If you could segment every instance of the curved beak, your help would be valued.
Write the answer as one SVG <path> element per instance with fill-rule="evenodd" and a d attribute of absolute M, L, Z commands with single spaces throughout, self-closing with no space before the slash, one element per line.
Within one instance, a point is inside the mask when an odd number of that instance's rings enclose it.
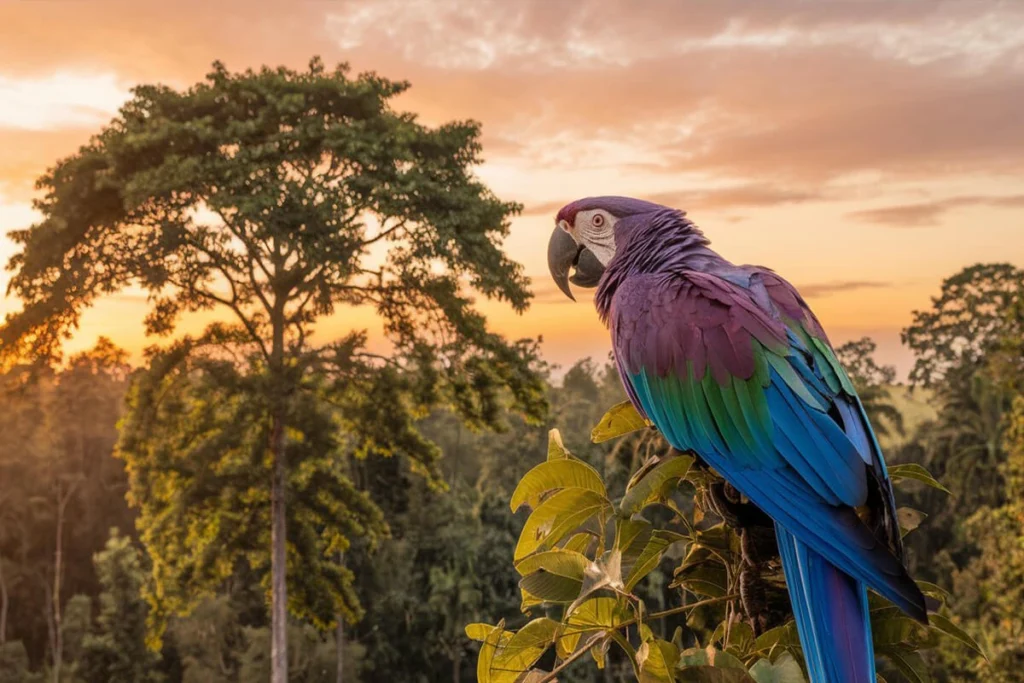
<path fill-rule="evenodd" d="M 558 287 L 566 296 L 576 301 L 569 286 L 570 282 L 581 287 L 593 287 L 597 285 L 605 268 L 591 251 L 578 244 L 560 224 L 554 231 L 548 244 L 548 264 L 553 279 Z M 575 266 L 575 272 L 570 278 L 569 271 Z"/>

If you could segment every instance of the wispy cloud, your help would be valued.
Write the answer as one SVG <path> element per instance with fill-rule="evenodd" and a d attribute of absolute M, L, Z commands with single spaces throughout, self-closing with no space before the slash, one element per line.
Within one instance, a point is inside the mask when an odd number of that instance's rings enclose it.
<path fill-rule="evenodd" d="M 926 202 L 886 207 L 852 212 L 848 215 L 852 218 L 863 221 L 896 227 L 919 227 L 936 225 L 944 214 L 955 209 L 970 206 L 984 206 L 1010 208 L 1024 208 L 1024 195 L 1012 195 L 1008 196 L 961 196 Z"/>
<path fill-rule="evenodd" d="M 743 207 L 758 207 L 800 203 L 817 200 L 821 200 L 834 195 L 820 190 L 789 188 L 765 184 L 748 183 L 740 185 L 701 190 L 639 194 L 639 198 L 688 211 L 719 211 Z M 566 197 L 564 201 L 554 202 L 546 202 L 525 206 L 524 215 L 555 215 L 562 205 L 579 197 Z"/>
<path fill-rule="evenodd" d="M 803 296 L 810 298 L 823 297 L 839 293 L 865 289 L 875 289 L 889 287 L 894 284 L 890 282 L 872 281 L 834 281 L 831 282 L 806 283 L 797 287 Z"/>
<path fill-rule="evenodd" d="M 12 252 L 2 233 L 25 222 L 34 179 L 58 159 L 71 154 L 112 115 L 127 84 L 158 82 L 181 88 L 201 80 L 216 59 L 234 70 L 281 64 L 302 69 L 314 55 L 413 84 L 394 104 L 429 125 L 469 118 L 483 122 L 481 179 L 502 198 L 523 201 L 527 215 L 514 221 L 507 250 L 531 272 L 545 271 L 537 234 L 562 203 L 589 194 L 632 194 L 682 208 L 701 221 L 724 254 L 769 264 L 791 274 L 834 322 L 858 315 L 848 301 L 870 298 L 894 320 L 927 301 L 927 289 L 887 290 L 889 274 L 914 259 L 915 277 L 937 285 L 952 263 L 1024 256 L 1005 214 L 974 228 L 987 237 L 965 246 L 932 245 L 925 259 L 914 231 L 891 231 L 883 254 L 857 222 L 907 226 L 932 225 L 957 208 L 1022 207 L 1018 188 L 1024 172 L 1024 31 L 1024 2 L 859 2 L 651 0 L 640 4 L 614 0 L 474 0 L 336 0 L 330 3 L 277 0 L 184 0 L 174 3 L 92 0 L 85 2 L 0 2 L 0 261 Z M 509 326 L 537 325 L 552 339 L 554 320 L 569 327 L 570 352 L 576 355 L 585 308 L 544 307 L 566 300 L 545 274 L 534 279 L 538 318 L 516 318 Z M 811 244 L 828 258 L 805 258 Z"/>
<path fill-rule="evenodd" d="M 569 304 L 573 303 L 557 286 L 548 274 L 530 276 L 530 288 L 534 296 L 533 302 L 540 305 L 563 304 Z M 577 302 L 589 300 L 593 295 L 593 290 L 578 288 L 573 288 L 573 292 Z"/>
<path fill-rule="evenodd" d="M 796 285 L 803 296 L 810 298 L 820 298 L 840 293 L 866 289 L 876 289 L 894 286 L 892 282 L 859 280 L 860 281 L 841 281 L 812 282 Z M 549 304 L 572 303 L 558 288 L 547 274 L 542 275 L 535 275 L 530 278 L 530 287 L 534 294 L 534 303 Z M 591 298 L 592 294 L 591 290 L 582 290 L 577 288 L 573 290 L 578 300 Z"/>

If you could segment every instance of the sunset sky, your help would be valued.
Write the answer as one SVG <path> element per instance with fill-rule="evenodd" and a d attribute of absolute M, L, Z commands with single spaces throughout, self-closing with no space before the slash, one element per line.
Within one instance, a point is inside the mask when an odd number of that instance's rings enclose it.
<path fill-rule="evenodd" d="M 0 1 L 0 234 L 32 224 L 33 180 L 58 158 L 72 153 L 114 115 L 134 84 L 156 81 L 183 88 L 201 79 L 216 58 L 235 71 L 266 64 L 304 67 L 312 55 L 413 83 L 395 105 L 418 113 L 425 124 L 469 117 L 483 122 L 485 163 L 477 172 L 501 198 L 525 204 L 505 247 L 535 280 L 536 301 L 522 318 L 496 304 L 483 305 L 495 328 L 511 336 L 544 336 L 545 357 L 563 365 L 587 354 L 603 359 L 610 345 L 587 298 L 574 306 L 551 286 L 543 257 L 555 210 L 565 202 L 595 194 L 629 194 L 684 208 L 727 259 L 770 266 L 799 286 L 837 344 L 868 333 L 879 341 L 882 359 L 906 371 L 911 359 L 898 343 L 913 309 L 927 307 L 942 278 L 973 262 L 1005 260 L 1024 267 L 1024 2 L 854 0 L 745 2 L 494 0 L 323 0 L 315 2 L 101 2 L 97 0 Z M 146 343 L 141 333 L 145 301 L 126 293 L 106 300 L 87 315 L 69 349 L 88 347 L 103 333 L 135 353 Z M 332 320 L 324 333 L 373 324 L 369 316 Z M 0 261 L 6 263 L 14 247 L 0 236 Z M 0 312 L 16 309 L 18 301 L 0 297 Z"/>

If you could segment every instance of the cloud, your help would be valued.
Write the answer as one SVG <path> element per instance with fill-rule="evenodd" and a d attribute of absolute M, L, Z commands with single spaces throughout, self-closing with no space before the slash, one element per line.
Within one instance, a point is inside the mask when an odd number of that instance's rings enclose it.
<path fill-rule="evenodd" d="M 1013 208 L 1024 208 L 1024 195 L 1010 195 L 1008 196 L 960 196 L 927 202 L 894 206 L 851 212 L 848 216 L 857 220 L 896 227 L 919 227 L 936 225 L 945 213 L 958 208 L 970 206 L 983 206 Z"/>
<path fill-rule="evenodd" d="M 866 289 L 875 289 L 892 287 L 895 283 L 880 281 L 851 280 L 853 281 L 844 281 L 811 282 L 796 286 L 798 290 L 806 298 L 820 298 L 842 293 Z M 558 288 L 548 274 L 530 276 L 530 288 L 534 295 L 533 303 L 542 305 L 572 303 Z M 578 288 L 573 289 L 578 301 L 592 298 L 592 291 Z"/>
<path fill-rule="evenodd" d="M 741 207 L 760 207 L 799 203 L 826 199 L 829 194 L 819 190 L 808 190 L 780 187 L 764 184 L 749 183 L 747 184 L 701 190 L 639 194 L 637 198 L 646 200 L 691 212 L 698 211 L 721 211 Z M 576 198 L 566 198 L 565 201 L 549 202 L 527 205 L 524 210 L 523 215 L 555 215 L 564 204 Z"/>
<path fill-rule="evenodd" d="M 0 127 L 36 131 L 58 128 L 98 126 L 108 122 L 117 109 L 129 97 L 128 89 L 120 84 L 115 74 L 77 74 L 72 72 L 62 71 L 43 78 L 14 78 L 0 74 Z"/>
<path fill-rule="evenodd" d="M 534 296 L 532 301 L 534 305 L 570 304 L 574 302 L 566 296 L 557 286 L 548 274 L 530 276 L 530 289 Z M 592 290 L 574 287 L 573 292 L 576 297 L 577 302 L 589 300 L 594 295 Z"/>
<path fill-rule="evenodd" d="M 809 283 L 796 287 L 802 295 L 809 298 L 823 297 L 839 293 L 865 289 L 874 289 L 887 287 L 891 287 L 894 283 L 889 282 L 869 281 L 836 281 L 832 282 Z"/>
<path fill-rule="evenodd" d="M 4 38 L 0 43 L 0 77 L 47 79 L 70 64 L 88 73 L 117 73 L 117 83 L 162 80 L 182 87 L 201 78 L 215 58 L 235 69 L 272 63 L 301 67 L 313 53 L 414 83 L 400 101 L 430 123 L 469 116 L 485 122 L 485 156 L 568 170 L 643 164 L 649 173 L 700 173 L 720 179 L 772 178 L 793 185 L 819 184 L 868 169 L 896 176 L 929 177 L 977 172 L 1019 173 L 1024 165 L 1024 130 L 1015 114 L 1024 108 L 1024 7 L 1014 3 L 896 3 L 879 0 L 838 3 L 651 0 L 641 13 L 627 0 L 556 3 L 545 0 L 460 2 L 456 0 L 340 0 L 336 2 L 184 2 L 169 4 L 94 1 L 87 3 L 6 3 L 0 6 Z M 603 146 L 614 145 L 622 152 L 606 160 Z"/>

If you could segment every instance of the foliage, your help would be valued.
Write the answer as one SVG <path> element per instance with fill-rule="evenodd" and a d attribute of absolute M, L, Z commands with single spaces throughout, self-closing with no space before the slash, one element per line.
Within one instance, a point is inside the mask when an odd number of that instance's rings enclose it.
<path fill-rule="evenodd" d="M 0 645 L 6 640 L 19 640 L 33 670 L 45 662 L 52 667 L 57 650 L 57 617 L 65 617 L 59 633 L 75 637 L 75 614 L 64 614 L 73 595 L 97 596 L 100 587 L 91 556 L 104 546 L 112 526 L 131 529 L 135 521 L 123 497 L 127 479 L 122 464 L 111 458 L 129 370 L 124 352 L 102 337 L 96 347 L 72 357 L 64 366 L 20 365 L 0 375 Z M 61 663 L 74 661 L 73 643 L 61 642 Z"/>
<path fill-rule="evenodd" d="M 867 415 L 879 438 L 891 436 L 893 431 L 902 436 L 904 429 L 904 422 L 902 414 L 892 401 L 890 391 L 895 381 L 896 373 L 895 366 L 879 365 L 873 358 L 878 345 L 871 338 L 865 337 L 858 340 L 847 342 L 836 349 L 836 354 L 853 383 Z"/>
<path fill-rule="evenodd" d="M 473 291 L 524 310 L 530 300 L 522 271 L 499 248 L 518 205 L 500 201 L 471 173 L 481 151 L 478 123 L 454 122 L 430 129 L 390 105 L 409 86 L 367 73 L 351 79 L 345 64 L 329 72 L 318 58 L 304 72 L 284 68 L 232 73 L 217 62 L 205 80 L 182 92 L 159 84 L 138 86 L 115 119 L 74 155 L 57 163 L 39 181 L 41 222 L 10 235 L 21 250 L 12 257 L 10 290 L 21 298 L 24 310 L 8 316 L 0 334 L 3 358 L 54 358 L 64 337 L 97 297 L 134 286 L 144 291 L 151 305 L 146 333 L 169 336 L 182 316 L 216 309 L 230 319 L 148 354 L 148 367 L 135 381 L 119 452 L 127 464 L 143 537 L 154 566 L 152 644 L 158 644 L 168 614 L 184 613 L 243 562 L 264 575 L 271 605 L 275 682 L 285 678 L 287 610 L 324 628 L 359 617 L 350 572 L 333 560 L 357 535 L 382 536 L 382 515 L 347 479 L 341 464 L 346 458 L 402 453 L 430 475 L 438 450 L 416 433 L 414 421 L 434 406 L 446 405 L 476 427 L 501 427 L 508 409 L 539 419 L 545 410 L 534 341 L 509 342 L 491 332 L 473 305 Z M 394 353 L 386 357 L 368 351 L 364 331 L 316 347 L 311 341 L 318 322 L 356 306 L 375 309 Z"/>
<path fill-rule="evenodd" d="M 532 508 L 514 552 L 524 614 L 532 619 L 515 630 L 475 622 L 466 627 L 467 636 L 481 643 L 476 679 L 482 683 L 550 682 L 588 654 L 603 669 L 613 645 L 628 662 L 637 681 L 804 681 L 799 640 L 787 605 L 780 608 L 785 584 L 769 520 L 690 454 L 666 452 L 648 459 L 631 478 L 621 495 L 612 497 L 597 471 L 565 449 L 558 430 L 551 431 L 546 461 L 527 472 L 511 496 L 512 511 L 523 505 Z M 933 613 L 931 628 L 923 627 L 874 594 L 870 599 L 875 651 L 907 676 L 925 675 L 926 668 L 919 651 L 936 647 L 942 633 L 982 654 L 975 641 L 940 612 Z M 680 589 L 681 605 L 654 612 L 633 590 L 667 557 L 676 563 L 672 586 Z M 647 429 L 645 421 L 621 403 L 607 413 L 594 433 L 600 441 Z M 906 467 L 894 473 L 894 479 L 908 478 L 942 489 L 922 467 Z M 686 614 L 670 640 L 654 630 L 660 620 Z M 692 513 L 681 509 L 680 485 L 693 489 Z M 945 592 L 934 585 L 921 586 L 944 610 Z M 668 508 L 673 514 L 666 524 L 657 523 L 656 510 Z M 555 658 L 553 668 L 540 668 L 537 663 L 552 650 Z M 901 508 L 902 519 L 914 519 L 914 511 Z M 907 534 L 917 524 L 905 524 Z"/>
<path fill-rule="evenodd" d="M 915 364 L 910 374 L 911 382 L 916 385 L 929 386 L 943 383 L 950 371 L 965 367 L 975 367 L 1003 336 L 1015 334 L 1019 338 L 1024 332 L 1023 328 L 1007 329 L 1006 312 L 1019 296 L 1024 276 L 1024 271 L 1006 263 L 971 265 L 943 281 L 939 296 L 933 299 L 932 308 L 913 312 L 913 323 L 902 332 L 902 342 L 915 353 Z"/>
<path fill-rule="evenodd" d="M 121 535 L 114 528 L 105 549 L 96 555 L 95 562 L 103 589 L 99 597 L 99 611 L 96 630 L 83 638 L 81 676 L 86 683 L 158 683 L 164 679 L 155 669 L 160 657 L 147 648 L 145 642 L 145 623 L 147 607 L 140 591 L 145 578 L 138 552 L 129 538 Z"/>
<path fill-rule="evenodd" d="M 431 478 L 422 477 L 413 458 L 378 457 L 376 449 L 347 462 L 347 477 L 379 507 L 390 531 L 372 547 L 365 537 L 354 537 L 344 560 L 365 613 L 362 622 L 346 629 L 346 681 L 467 681 L 476 674 L 475 643 L 454 633 L 458 623 L 504 620 L 513 632 L 531 620 L 520 612 L 522 577 L 510 561 L 529 510 L 510 516 L 507 506 L 519 481 L 547 451 L 547 429 L 559 428 L 566 449 L 595 470 L 616 505 L 633 476 L 650 458 L 674 456 L 656 430 L 645 429 L 592 444 L 589 436 L 608 408 L 625 400 L 614 367 L 585 360 L 568 369 L 561 382 L 545 386 L 551 410 L 543 427 L 512 416 L 503 434 L 469 429 L 458 416 L 440 410 L 407 423 L 438 449 Z M 887 657 L 880 660 L 887 683 L 923 680 L 960 683 L 1017 681 L 1020 669 L 1020 540 L 1019 407 L 1022 361 L 1021 337 L 999 337 L 981 360 L 950 371 L 929 390 L 889 393 L 909 427 L 898 448 L 886 450 L 901 503 L 928 514 L 922 526 L 905 537 L 913 576 L 951 589 L 947 596 L 935 585 L 924 585 L 931 606 L 985 647 L 987 662 L 952 636 L 915 655 L 906 649 L 893 649 L 901 664 L 928 668 L 905 677 Z M 72 363 L 54 367 L 18 366 L 0 376 L 0 578 L 9 590 L 6 642 L 0 645 L 0 681 L 51 681 L 46 584 L 51 585 L 56 530 L 49 465 L 52 457 L 84 475 L 67 508 L 63 593 L 64 681 L 80 674 L 83 595 L 96 602 L 101 589 L 91 558 L 108 540 L 110 526 L 133 530 L 135 516 L 122 499 L 127 483 L 124 461 L 111 457 L 129 369 L 102 347 Z M 265 668 L 268 615 L 260 575 L 243 562 L 210 598 L 201 599 L 189 615 L 169 618 L 164 650 L 154 668 L 172 682 L 237 683 L 243 665 Z M 692 553 L 681 541 L 631 590 L 652 615 L 712 596 L 668 587 L 683 580 L 705 592 L 727 585 L 722 564 L 706 548 Z M 721 653 L 725 607 L 713 605 L 646 622 L 656 639 L 675 644 L 693 665 L 690 676 L 721 681 L 747 674 L 760 682 L 757 663 L 745 672 L 718 667 L 695 669 L 708 645 Z M 688 482 L 669 498 L 711 545 L 715 534 L 738 535 L 728 523 L 707 535 L 732 508 L 725 489 L 712 488 L 709 479 L 706 496 L 693 496 Z M 602 683 L 635 679 L 633 665 L 617 644 L 604 653 L 605 670 L 598 670 L 588 652 L 558 676 L 562 683 Z M 307 662 L 325 661 L 335 643 L 295 621 L 289 629 L 294 674 L 307 676 Z M 786 624 L 788 599 L 772 571 L 773 550 L 761 572 L 773 627 Z M 642 513 L 654 529 L 687 533 L 667 506 L 649 504 Z M 739 600 L 728 638 L 735 651 L 746 641 L 745 609 Z M 532 615 L 559 621 L 566 603 L 531 606 Z M 933 472 L 952 496 L 923 482 L 918 463 Z M 786 647 L 777 644 L 770 663 L 786 670 Z M 557 665 L 552 647 L 533 666 L 548 670 Z M 1021 297 L 1005 313 L 1020 321 Z M 624 633 L 635 646 L 640 640 L 635 629 Z M 452 595 L 473 597 L 457 605 Z M 374 385 L 357 385 L 356 395 Z M 615 594 L 601 588 L 598 598 Z"/>

